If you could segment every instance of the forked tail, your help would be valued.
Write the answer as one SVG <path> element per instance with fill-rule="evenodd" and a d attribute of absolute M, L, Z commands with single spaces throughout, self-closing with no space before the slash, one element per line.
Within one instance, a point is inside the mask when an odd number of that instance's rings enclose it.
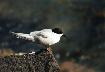
<path fill-rule="evenodd" d="M 25 39 L 23 40 L 28 40 L 34 42 L 35 41 L 33 36 L 32 36 L 29 34 L 20 33 L 10 32 L 11 34 L 16 36 L 18 38 Z"/>

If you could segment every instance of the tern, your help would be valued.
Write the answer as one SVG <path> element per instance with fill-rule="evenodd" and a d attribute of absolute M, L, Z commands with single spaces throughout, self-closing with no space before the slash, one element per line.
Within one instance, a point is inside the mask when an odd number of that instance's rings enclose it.
<path fill-rule="evenodd" d="M 66 37 L 66 35 L 64 35 L 62 30 L 59 28 L 54 28 L 52 29 L 43 29 L 39 31 L 35 31 L 31 32 L 28 34 L 23 33 L 19 33 L 11 32 L 14 36 L 15 34 L 17 38 L 21 38 L 22 39 L 31 41 L 42 45 L 46 47 L 48 51 L 49 47 L 50 49 L 50 46 L 55 44 L 59 42 L 62 36 Z"/>

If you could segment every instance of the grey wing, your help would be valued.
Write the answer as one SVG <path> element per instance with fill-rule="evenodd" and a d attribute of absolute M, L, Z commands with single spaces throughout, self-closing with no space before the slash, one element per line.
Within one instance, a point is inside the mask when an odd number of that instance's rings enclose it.
<path fill-rule="evenodd" d="M 40 31 L 34 31 L 29 34 L 35 38 L 36 36 L 36 38 L 40 37 L 47 38 L 48 37 L 48 33 L 52 31 L 49 29 L 44 29 Z"/>
<path fill-rule="evenodd" d="M 35 32 L 31 32 L 30 34 L 34 39 L 36 43 L 40 44 L 40 39 L 43 38 L 48 38 L 40 31 L 33 31 Z"/>
<path fill-rule="evenodd" d="M 43 38 L 48 38 L 49 36 L 52 31 L 51 29 L 44 29 L 40 31 L 37 35 L 37 36 L 41 36 Z"/>
<path fill-rule="evenodd" d="M 45 38 L 49 37 L 45 34 L 40 32 L 40 33 L 37 34 L 37 36 L 42 36 L 40 37 Z"/>
<path fill-rule="evenodd" d="M 42 38 L 46 38 L 48 37 L 44 34 L 46 33 L 40 32 L 32 32 L 29 34 L 35 38 L 44 37 Z"/>
<path fill-rule="evenodd" d="M 30 35 L 34 37 L 37 37 L 37 34 L 41 32 L 39 31 L 32 31 L 34 32 L 30 32 Z"/>

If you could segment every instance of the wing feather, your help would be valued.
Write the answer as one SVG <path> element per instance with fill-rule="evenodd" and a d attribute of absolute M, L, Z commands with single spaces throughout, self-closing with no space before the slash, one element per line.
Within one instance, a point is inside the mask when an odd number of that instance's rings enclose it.
<path fill-rule="evenodd" d="M 11 32 L 14 36 L 15 34 L 17 38 L 19 38 L 32 41 L 34 42 L 35 41 L 33 36 L 32 36 L 29 34 L 19 33 Z"/>

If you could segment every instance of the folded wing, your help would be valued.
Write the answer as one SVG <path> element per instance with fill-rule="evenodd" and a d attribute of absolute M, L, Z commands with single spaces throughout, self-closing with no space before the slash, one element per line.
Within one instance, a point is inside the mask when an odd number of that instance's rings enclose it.
<path fill-rule="evenodd" d="M 49 29 L 44 29 L 40 31 L 34 31 L 29 34 L 35 38 L 36 36 L 36 38 L 40 37 L 45 38 L 49 37 L 49 33 L 52 31 Z"/>

